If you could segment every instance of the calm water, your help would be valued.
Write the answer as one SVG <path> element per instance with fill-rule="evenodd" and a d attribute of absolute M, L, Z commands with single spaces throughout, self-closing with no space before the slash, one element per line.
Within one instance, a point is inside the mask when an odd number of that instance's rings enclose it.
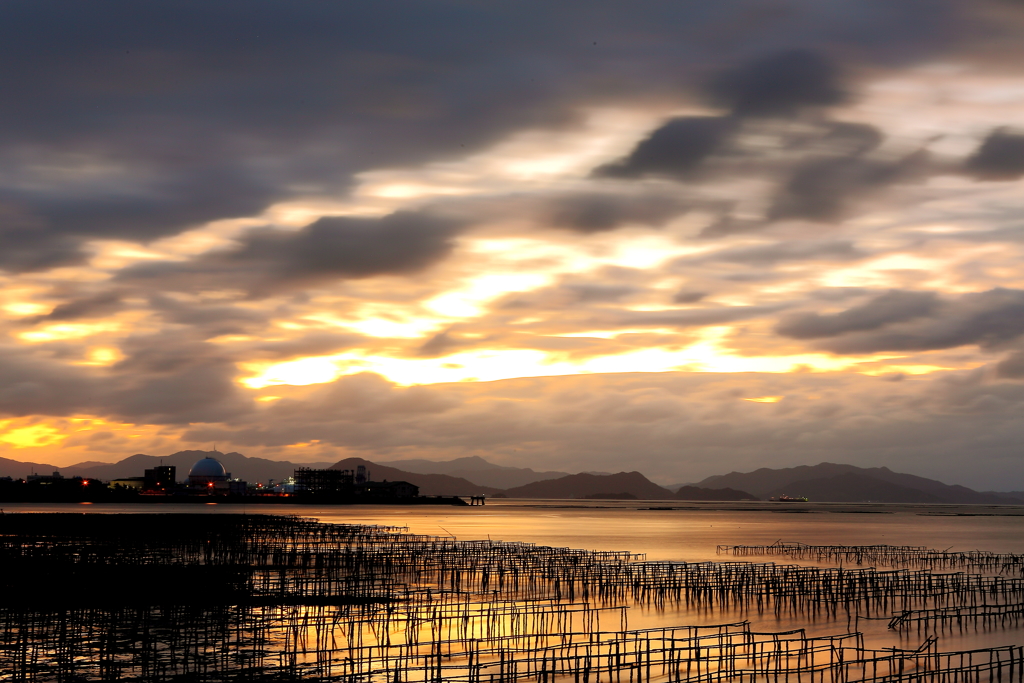
<path fill-rule="evenodd" d="M 314 517 L 326 522 L 406 526 L 414 533 L 454 536 L 461 540 L 489 539 L 603 550 L 626 550 L 648 554 L 648 559 L 692 561 L 722 559 L 714 552 L 718 544 L 765 544 L 781 539 L 812 544 L 868 544 L 919 545 L 943 549 L 1024 553 L 1024 507 L 837 504 L 815 503 L 785 505 L 769 503 L 711 504 L 648 501 L 636 502 L 517 501 L 497 499 L 482 507 L 424 506 L 343 506 L 321 507 L 297 505 L 172 505 L 0 504 L 8 512 L 162 513 L 231 514 L 243 513 L 290 514 Z"/>
<path fill-rule="evenodd" d="M 3 504 L 5 512 L 54 511 L 101 513 L 136 513 L 185 512 L 201 514 L 265 513 L 310 516 L 326 522 L 406 526 L 414 533 L 453 536 L 461 540 L 489 539 L 603 550 L 625 550 L 647 554 L 648 559 L 693 561 L 728 559 L 715 553 L 717 544 L 767 544 L 779 539 L 814 544 L 870 544 L 917 545 L 943 549 L 1024 553 L 1024 508 L 983 506 L 918 506 L 823 504 L 684 504 L 677 502 L 627 502 L 521 501 L 493 500 L 483 507 L 415 506 L 345 506 L 320 508 L 302 506 L 172 505 L 57 505 Z M 724 622 L 747 618 L 766 631 L 806 626 L 810 635 L 845 632 L 854 627 L 865 632 L 872 647 L 917 646 L 923 636 L 913 631 L 903 636 L 886 630 L 884 622 L 816 621 L 735 612 L 696 613 L 684 610 L 653 611 L 632 608 L 629 617 L 629 627 Z M 1024 628 L 938 633 L 943 650 L 1024 643 Z"/>

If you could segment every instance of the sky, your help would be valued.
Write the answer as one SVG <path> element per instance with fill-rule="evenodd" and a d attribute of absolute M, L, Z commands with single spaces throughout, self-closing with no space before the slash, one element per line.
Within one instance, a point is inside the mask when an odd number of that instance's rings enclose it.
<path fill-rule="evenodd" d="M 653 0 L 645 3 L 433 0 L 392 3 L 242 1 L 154 3 L 9 0 L 0 31 L 0 457 L 60 465 L 215 447 L 295 462 L 481 456 L 498 464 L 568 472 L 639 470 L 661 483 L 690 482 L 727 471 L 833 462 L 890 468 L 987 490 L 1024 490 L 1024 2 L 1017 0 Z"/>

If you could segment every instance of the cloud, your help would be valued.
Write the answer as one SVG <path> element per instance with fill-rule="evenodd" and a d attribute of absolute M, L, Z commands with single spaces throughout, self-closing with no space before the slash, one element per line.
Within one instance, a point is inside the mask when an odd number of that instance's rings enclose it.
<path fill-rule="evenodd" d="M 821 116 L 800 116 L 804 109 L 839 104 L 847 99 L 837 68 L 822 54 L 804 48 L 773 53 L 722 72 L 708 84 L 708 92 L 714 101 L 728 110 L 726 115 L 675 117 L 660 126 L 638 143 L 626 157 L 594 169 L 592 176 L 636 179 L 652 175 L 690 181 L 696 180 L 787 177 L 761 220 L 724 214 L 700 232 L 700 237 L 715 238 L 761 230 L 777 219 L 800 219 L 823 222 L 840 219 L 854 201 L 921 171 L 925 157 L 921 151 L 896 159 L 871 156 L 885 139 L 878 127 L 866 123 L 830 120 Z M 787 126 L 779 118 L 793 121 Z"/>
<path fill-rule="evenodd" d="M 612 230 L 627 224 L 635 223 L 658 228 L 690 207 L 675 197 L 649 193 L 638 195 L 620 195 L 594 192 L 568 195 L 552 199 L 542 218 L 551 226 L 568 229 L 586 234 Z"/>
<path fill-rule="evenodd" d="M 680 117 L 672 119 L 656 129 L 637 145 L 630 154 L 621 160 L 595 169 L 594 175 L 598 177 L 621 178 L 637 178 L 647 175 L 686 176 L 695 172 L 701 164 L 722 147 L 736 127 L 736 121 L 728 117 L 705 116 L 701 117 Z"/>
<path fill-rule="evenodd" d="M 17 273 L 84 262 L 90 240 L 114 238 L 146 242 L 216 220 L 255 216 L 274 203 L 298 198 L 343 196 L 359 172 L 462 158 L 526 129 L 560 129 L 579 122 L 581 111 L 592 105 L 679 95 L 695 88 L 706 65 L 828 41 L 856 60 L 899 63 L 935 51 L 957 12 L 946 0 L 892 0 L 883 7 L 857 8 L 799 0 L 790 12 L 771 12 L 771 32 L 764 32 L 760 3 L 732 0 L 708 8 L 657 1 L 632 10 L 594 10 L 589 3 L 498 2 L 481 8 L 457 2 L 412 0 L 398 14 L 383 6 L 298 1 L 281 8 L 229 0 L 216 6 L 192 0 L 178 4 L 174 13 L 144 4 L 114 9 L 58 1 L 59 12 L 46 11 L 29 2 L 15 1 L 0 34 L 0 86 L 5 94 L 0 110 L 0 214 L 13 218 L 0 226 L 0 268 Z M 753 62 L 717 86 L 717 92 L 745 113 L 831 101 L 828 70 L 799 50 Z"/>
<path fill-rule="evenodd" d="M 79 367 L 69 367 L 62 363 L 39 357 L 23 348 L 7 344 L 0 354 L 0 414 L 11 416 L 42 415 L 67 415 L 87 408 L 94 397 L 96 373 Z"/>
<path fill-rule="evenodd" d="M 997 288 L 983 292 L 971 293 L 943 300 L 937 305 L 923 297 L 916 303 L 905 294 L 879 297 L 865 306 L 854 308 L 822 321 L 815 331 L 816 318 L 794 322 L 790 327 L 782 326 L 780 330 L 790 329 L 794 333 L 839 335 L 834 339 L 821 343 L 820 348 L 839 354 L 858 354 L 891 351 L 907 352 L 946 349 L 975 344 L 985 348 L 998 348 L 1024 335 L 1024 290 Z M 844 334 L 860 321 L 874 326 L 860 332 L 854 331 Z M 899 320 L 901 313 L 911 319 Z"/>
<path fill-rule="evenodd" d="M 696 257 L 685 257 L 676 261 L 673 268 L 677 270 L 691 264 L 726 263 L 765 267 L 785 262 L 823 260 L 828 261 L 850 261 L 864 258 L 867 254 L 856 247 L 853 242 L 846 240 L 813 240 L 797 241 L 793 240 L 753 246 L 732 247 L 710 252 Z"/>
<path fill-rule="evenodd" d="M 985 70 L 990 54 L 1013 66 L 1019 44 L 973 53 L 981 9 L 944 0 L 892 0 L 880 3 L 736 0 L 699 4 L 657 0 L 629 10 L 580 1 L 471 3 L 411 0 L 397 13 L 385 6 L 297 1 L 287 6 L 182 2 L 173 13 L 147 4 L 114 10 L 58 1 L 59 11 L 16 0 L 0 30 L 0 265 L 9 340 L 0 363 L 0 412 L 40 416 L 87 414 L 130 422 L 168 439 L 225 437 L 276 458 L 307 451 L 287 446 L 322 438 L 323 460 L 344 448 L 367 454 L 476 454 L 546 465 L 555 452 L 565 468 L 600 469 L 629 452 L 653 472 L 676 472 L 679 479 L 779 458 L 878 458 L 886 464 L 940 461 L 974 434 L 999 424 L 1001 450 L 1021 436 L 1010 419 L 1024 392 L 1016 378 L 1021 314 L 1017 280 L 1019 199 L 1009 184 L 977 183 L 964 176 L 1015 178 L 1015 131 L 995 130 L 968 161 L 974 135 L 1016 115 L 1002 97 L 1013 73 Z M 707 368 L 749 361 L 763 368 L 801 354 L 893 351 L 904 357 L 862 365 L 883 378 L 809 372 L 775 376 L 662 372 L 402 388 L 370 374 L 312 387 L 247 388 L 237 380 L 276 362 L 315 357 L 301 382 L 369 366 L 409 381 L 440 376 L 562 372 L 571 367 L 667 370 L 688 348 L 718 356 Z M 993 350 L 1012 355 L 957 387 L 894 368 L 902 364 L 960 367 L 988 362 Z M 736 406 L 743 396 L 783 396 L 778 404 Z M 902 185 L 919 166 L 933 177 L 915 187 Z M 941 164 L 909 152 L 927 143 Z M 431 359 L 462 352 L 463 368 Z M 1007 44 L 1020 31 L 1007 23 Z"/>
<path fill-rule="evenodd" d="M 211 345 L 178 341 L 163 335 L 130 338 L 121 348 L 127 357 L 108 370 L 69 365 L 32 349 L 7 347 L 0 356 L 0 414 L 12 416 L 36 415 L 63 416 L 85 414 L 143 424 L 184 424 L 189 422 L 224 421 L 243 416 L 252 404 L 252 399 L 243 392 L 234 381 L 238 372 L 233 361 Z"/>
<path fill-rule="evenodd" d="M 967 172 L 984 180 L 1014 180 L 1024 176 L 1024 134 L 1010 132 L 1007 128 L 993 130 L 966 163 Z"/>
<path fill-rule="evenodd" d="M 764 316 L 779 311 L 784 305 L 764 305 L 760 306 L 712 306 L 701 308 L 678 310 L 648 311 L 626 311 L 594 316 L 594 325 L 611 325 L 623 327 L 649 326 L 654 327 L 662 326 L 682 328 L 711 325 L 716 325 Z"/>
<path fill-rule="evenodd" d="M 696 303 L 704 299 L 708 294 L 707 292 L 687 290 L 683 289 L 676 293 L 673 297 L 673 302 L 679 304 L 687 304 Z"/>
<path fill-rule="evenodd" d="M 830 221 L 841 217 L 851 200 L 891 184 L 907 174 L 919 158 L 917 154 L 896 162 L 889 162 L 866 159 L 856 156 L 807 160 L 798 166 L 780 191 L 766 217 L 770 220 L 794 218 L 815 221 Z"/>
<path fill-rule="evenodd" d="M 104 291 L 89 297 L 77 298 L 55 306 L 48 314 L 33 318 L 32 322 L 73 320 L 88 317 L 106 316 L 122 307 L 122 295 L 115 291 Z"/>
<path fill-rule="evenodd" d="M 242 353 L 247 357 L 276 360 L 327 355 L 358 345 L 369 346 L 366 339 L 353 334 L 326 330 L 305 331 L 296 338 L 270 341 L 260 340 L 248 346 Z"/>
<path fill-rule="evenodd" d="M 1012 379 L 1024 379 L 1024 352 L 1020 351 L 1016 351 L 1000 361 L 996 366 L 996 374 L 1000 377 Z"/>
<path fill-rule="evenodd" d="M 478 340 L 465 340 L 454 338 L 449 331 L 443 331 L 433 336 L 421 345 L 418 349 L 416 355 L 429 358 L 443 357 L 469 345 L 482 343 Z"/>
<path fill-rule="evenodd" d="M 119 273 L 118 280 L 138 284 L 148 281 L 154 285 L 163 282 L 174 288 L 193 289 L 215 286 L 229 289 L 246 288 L 255 296 L 267 296 L 277 292 L 342 279 L 356 279 L 384 275 L 408 275 L 422 270 L 447 256 L 453 247 L 453 239 L 463 227 L 460 221 L 417 212 L 399 211 L 380 218 L 345 217 L 324 217 L 294 232 L 265 228 L 251 230 L 242 236 L 234 247 L 223 251 L 210 252 L 190 262 L 167 262 L 149 263 L 129 268 Z"/>
<path fill-rule="evenodd" d="M 776 328 L 777 333 L 790 338 L 799 339 L 814 339 L 837 336 L 848 332 L 874 330 L 894 322 L 902 322 L 932 314 L 938 306 L 939 301 L 935 292 L 911 292 L 891 290 L 872 299 L 865 304 L 848 309 L 840 313 L 823 315 L 814 313 L 798 314 L 784 319 Z"/>
<path fill-rule="evenodd" d="M 152 375 L 133 373 L 122 378 L 117 389 L 105 394 L 104 408 L 125 420 L 155 424 L 181 424 L 187 422 L 227 422 L 244 416 L 250 409 L 252 399 L 239 388 L 235 381 L 238 372 L 234 364 L 215 359 L 195 359 L 182 363 L 179 358 L 173 372 Z"/>
<path fill-rule="evenodd" d="M 767 227 L 765 221 L 760 220 L 740 219 L 730 215 L 723 215 L 702 229 L 698 235 L 699 238 L 706 239 L 711 239 L 756 232 L 762 230 Z"/>
<path fill-rule="evenodd" d="M 242 240 L 239 247 L 220 256 L 220 260 L 227 266 L 258 266 L 274 280 L 289 282 L 308 282 L 328 278 L 360 278 L 386 274 L 407 274 L 421 270 L 447 255 L 452 247 L 452 239 L 460 226 L 453 221 L 410 212 L 397 212 L 379 219 L 340 217 L 322 218 L 294 233 L 268 229 L 249 232 Z"/>
<path fill-rule="evenodd" d="M 804 108 L 830 106 L 843 102 L 848 97 L 841 85 L 838 70 L 832 62 L 820 53 L 805 49 L 795 49 L 765 56 L 722 73 L 708 84 L 708 92 L 712 100 L 739 116 L 792 116 Z"/>

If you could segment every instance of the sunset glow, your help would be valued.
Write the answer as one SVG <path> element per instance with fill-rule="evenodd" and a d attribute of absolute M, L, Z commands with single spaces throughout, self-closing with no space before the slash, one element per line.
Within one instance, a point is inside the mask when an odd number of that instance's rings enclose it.
<path fill-rule="evenodd" d="M 194 25 L 216 27 L 187 44 L 146 18 L 121 50 L 93 37 L 93 17 L 76 14 L 81 42 L 45 43 L 46 59 L 9 56 L 19 70 L 6 85 L 0 180 L 0 312 L 6 343 L 0 370 L 0 453 L 43 463 L 117 460 L 132 454 L 217 447 L 266 458 L 488 458 L 504 466 L 611 472 L 629 451 L 636 467 L 668 481 L 696 481 L 714 471 L 763 463 L 768 442 L 780 465 L 827 461 L 964 473 L 982 487 L 1021 477 L 1024 397 L 1024 87 L 1024 12 L 1010 3 L 881 3 L 851 14 L 845 4 L 798 3 L 761 25 L 762 5 L 742 1 L 693 7 L 667 4 L 584 13 L 572 8 L 455 7 L 443 32 L 433 9 L 382 18 L 379 8 L 297 6 L 247 14 L 226 25 L 208 8 L 181 9 Z M 52 21 L 28 12 L 25 35 Z M 965 470 L 965 452 L 981 460 Z"/>

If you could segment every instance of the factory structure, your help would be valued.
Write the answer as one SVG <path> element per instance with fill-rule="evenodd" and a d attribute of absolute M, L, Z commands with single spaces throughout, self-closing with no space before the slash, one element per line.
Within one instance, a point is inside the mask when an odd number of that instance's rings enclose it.
<path fill-rule="evenodd" d="M 377 498 L 412 498 L 419 495 L 418 487 L 405 481 L 375 482 L 370 480 L 368 470 L 360 464 L 355 471 L 347 470 L 298 468 L 294 473 L 294 496 L 349 496 Z"/>

